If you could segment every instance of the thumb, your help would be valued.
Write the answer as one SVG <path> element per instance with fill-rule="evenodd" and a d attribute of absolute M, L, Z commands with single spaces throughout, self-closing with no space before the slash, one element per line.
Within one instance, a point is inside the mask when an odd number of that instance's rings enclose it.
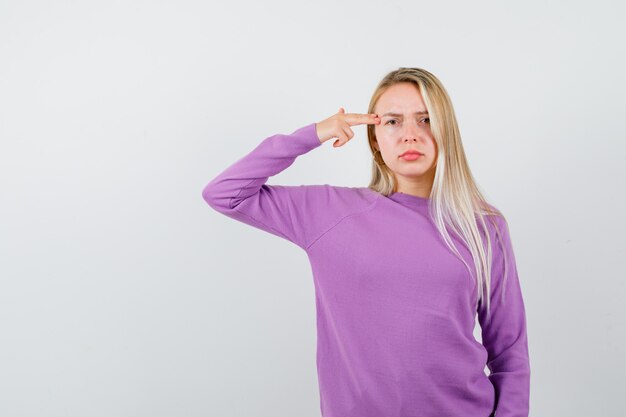
<path fill-rule="evenodd" d="M 342 107 L 340 107 L 339 112 L 340 113 L 344 114 L 345 113 L 345 109 Z"/>

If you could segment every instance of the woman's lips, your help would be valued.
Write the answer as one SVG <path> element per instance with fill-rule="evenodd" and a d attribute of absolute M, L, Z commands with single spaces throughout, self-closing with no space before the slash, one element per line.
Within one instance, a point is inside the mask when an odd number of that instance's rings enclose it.
<path fill-rule="evenodd" d="M 412 153 L 407 153 L 399 157 L 405 160 L 410 161 L 416 160 L 423 155 L 419 153 L 415 153 L 411 152 Z"/>

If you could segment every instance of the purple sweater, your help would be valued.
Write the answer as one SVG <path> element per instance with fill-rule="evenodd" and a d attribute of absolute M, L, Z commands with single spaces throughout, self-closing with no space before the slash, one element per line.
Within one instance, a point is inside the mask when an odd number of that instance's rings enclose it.
<path fill-rule="evenodd" d="M 312 122 L 290 134 L 276 134 L 265 139 L 253 150 L 210 181 L 203 190 L 203 197 L 210 207 L 231 218 L 291 241 L 306 251 L 312 268 L 317 314 L 317 364 L 321 412 L 324 417 L 525 417 L 529 415 L 530 371 L 524 304 L 508 229 L 503 219 L 498 219 L 508 257 L 508 278 L 503 279 L 503 257 L 492 226 L 487 222 L 494 246 L 492 271 L 491 318 L 487 320 L 486 311 L 477 307 L 476 284 L 463 263 L 448 249 L 428 214 L 429 199 L 396 192 L 387 197 L 368 188 L 325 185 L 280 186 L 266 184 L 268 178 L 288 168 L 297 157 L 321 145 L 315 126 Z M 452 235 L 458 249 L 470 267 L 474 265 L 469 250 Z M 473 337 L 476 315 L 481 326 L 483 344 Z M 491 375 L 485 375 L 485 364 Z M 500 300 L 504 289 L 505 301 Z"/>

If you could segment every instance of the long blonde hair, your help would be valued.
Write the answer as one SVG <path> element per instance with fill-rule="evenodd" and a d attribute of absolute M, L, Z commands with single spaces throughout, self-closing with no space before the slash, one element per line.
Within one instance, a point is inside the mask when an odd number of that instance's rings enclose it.
<path fill-rule="evenodd" d="M 501 233 L 493 216 L 501 216 L 506 226 L 506 221 L 500 211 L 486 201 L 471 173 L 463 148 L 460 133 L 452 103 L 443 85 L 432 73 L 420 68 L 409 68 L 401 67 L 386 75 L 380 82 L 373 93 L 367 113 L 372 113 L 379 98 L 390 86 L 406 82 L 413 83 L 421 94 L 430 118 L 430 127 L 438 149 L 435 175 L 429 203 L 429 212 L 444 241 L 456 256 L 460 259 L 477 282 L 477 304 L 484 305 L 483 296 L 487 301 L 487 317 L 490 312 L 492 252 L 491 239 L 485 223 L 485 216 L 492 222 L 501 244 Z M 368 123 L 367 130 L 369 146 L 373 156 L 372 178 L 368 188 L 387 196 L 398 189 L 393 173 L 385 164 L 379 152 L 374 146 L 376 139 L 374 125 Z M 448 228 L 459 237 L 471 253 L 474 263 L 475 275 L 471 270 L 453 243 L 448 232 Z M 507 276 L 507 266 L 506 251 L 502 245 L 504 257 L 504 275 Z M 478 227 L 479 222 L 487 241 L 486 249 Z M 483 295 L 483 287 L 487 292 Z"/>

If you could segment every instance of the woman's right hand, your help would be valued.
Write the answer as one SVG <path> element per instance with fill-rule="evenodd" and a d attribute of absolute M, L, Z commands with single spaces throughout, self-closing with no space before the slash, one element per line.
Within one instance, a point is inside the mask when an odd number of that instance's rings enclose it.
<path fill-rule="evenodd" d="M 338 113 L 320 122 L 316 123 L 316 132 L 321 143 L 333 138 L 337 138 L 333 144 L 333 148 L 342 146 L 350 140 L 355 135 L 350 127 L 363 124 L 380 124 L 380 118 L 375 114 L 368 114 L 350 113 L 346 114 L 344 108 L 341 106 Z"/>

